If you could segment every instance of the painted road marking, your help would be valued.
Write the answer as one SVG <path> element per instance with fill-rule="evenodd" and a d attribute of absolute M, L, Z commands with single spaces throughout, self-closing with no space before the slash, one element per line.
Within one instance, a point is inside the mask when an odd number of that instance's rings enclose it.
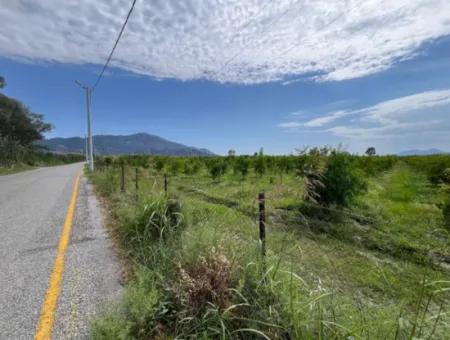
<path fill-rule="evenodd" d="M 41 311 L 38 326 L 35 335 L 35 340 L 48 340 L 52 338 L 52 331 L 58 299 L 60 293 L 62 280 L 64 269 L 65 254 L 69 243 L 72 227 L 72 222 L 77 198 L 80 175 L 77 175 L 75 181 L 71 198 L 62 233 L 59 241 L 57 253 L 52 273 L 50 277 L 48 289 Z"/>

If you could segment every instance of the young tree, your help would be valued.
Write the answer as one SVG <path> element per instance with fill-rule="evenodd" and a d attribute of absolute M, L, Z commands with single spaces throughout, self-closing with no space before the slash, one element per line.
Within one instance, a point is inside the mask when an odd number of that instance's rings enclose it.
<path fill-rule="evenodd" d="M 228 152 L 228 156 L 231 157 L 237 156 L 236 155 L 236 151 L 232 149 L 231 148 Z"/>
<path fill-rule="evenodd" d="M 160 172 L 164 169 L 165 165 L 165 158 L 161 157 L 162 156 L 157 156 L 156 158 L 155 156 L 154 168 L 159 172 Z"/>
<path fill-rule="evenodd" d="M 376 155 L 376 151 L 375 147 L 370 147 L 366 150 L 365 154 L 368 156 L 372 156 Z"/>
<path fill-rule="evenodd" d="M 255 172 L 260 176 L 261 176 L 265 173 L 266 169 L 266 161 L 264 156 L 260 153 L 259 155 L 255 157 L 253 164 Z"/>
<path fill-rule="evenodd" d="M 227 167 L 227 163 L 221 159 L 215 159 L 208 162 L 208 170 L 213 180 L 221 179 L 219 178 L 226 173 Z"/>
<path fill-rule="evenodd" d="M 283 178 L 283 174 L 285 173 L 287 174 L 291 170 L 291 166 L 290 157 L 286 156 L 280 156 L 275 159 L 275 166 L 276 170 L 278 173 L 280 178 L 280 182 L 282 182 Z"/>
<path fill-rule="evenodd" d="M 177 158 L 172 158 L 169 164 L 169 172 L 173 175 L 177 175 L 182 167 L 183 163 L 183 161 Z"/>
<path fill-rule="evenodd" d="M 340 206 L 348 206 L 352 201 L 356 195 L 366 190 L 366 183 L 362 174 L 353 165 L 351 155 L 338 149 L 334 150 L 329 148 L 318 149 L 314 148 L 308 152 L 300 155 L 299 166 L 297 174 L 305 181 L 305 199 L 325 206 L 334 204 Z"/>
<path fill-rule="evenodd" d="M 240 157 L 238 157 L 233 164 L 233 170 L 235 174 L 240 174 L 244 179 L 248 173 L 249 166 L 249 162 L 250 163 L 248 159 L 242 156 Z"/>

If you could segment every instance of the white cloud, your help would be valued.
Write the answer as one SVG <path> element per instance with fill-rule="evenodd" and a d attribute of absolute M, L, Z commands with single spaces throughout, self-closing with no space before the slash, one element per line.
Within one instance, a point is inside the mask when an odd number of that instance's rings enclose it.
<path fill-rule="evenodd" d="M 450 89 L 444 89 L 418 93 L 381 102 L 369 107 L 353 110 L 344 110 L 331 112 L 323 116 L 305 122 L 297 121 L 292 121 L 287 124 L 279 124 L 282 128 L 290 130 L 298 130 L 305 127 L 315 128 L 321 133 L 326 132 L 335 137 L 350 139 L 354 141 L 376 141 L 387 144 L 434 146 L 446 143 L 447 137 L 450 132 Z"/>
<path fill-rule="evenodd" d="M 295 116 L 301 116 L 305 114 L 305 111 L 301 110 L 296 111 L 292 112 L 288 115 Z"/>
<path fill-rule="evenodd" d="M 286 123 L 281 123 L 278 125 L 279 127 L 289 129 L 302 127 L 303 125 L 302 123 L 296 122 L 284 122 Z"/>
<path fill-rule="evenodd" d="M 335 111 L 337 112 L 332 112 L 331 114 L 321 117 L 313 119 L 304 123 L 303 125 L 307 127 L 320 127 L 336 120 L 349 114 L 347 111 Z"/>
<path fill-rule="evenodd" d="M 139 0 L 112 62 L 115 67 L 158 78 L 205 79 L 222 82 L 255 83 L 284 80 L 289 76 L 319 74 L 316 79 L 322 81 L 348 79 L 368 75 L 391 67 L 395 62 L 413 57 L 423 43 L 450 34 L 450 0 L 314 0 L 276 0 L 219 1 L 201 0 L 161 0 L 147 1 Z M 130 0 L 48 0 L 42 1 L 20 0 L 0 0 L 0 55 L 12 58 L 68 63 L 86 63 L 103 64 L 130 6 Z"/>

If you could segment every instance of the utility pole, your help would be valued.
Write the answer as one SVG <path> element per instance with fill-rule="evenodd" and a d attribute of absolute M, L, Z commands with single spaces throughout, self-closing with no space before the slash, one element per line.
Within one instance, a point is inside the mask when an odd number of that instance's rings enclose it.
<path fill-rule="evenodd" d="M 75 83 L 83 89 L 85 90 L 86 96 L 86 104 L 87 116 L 88 148 L 88 163 L 90 171 L 94 171 L 93 147 L 93 144 L 91 128 L 91 112 L 90 108 L 91 100 L 91 89 L 88 87 L 83 85 L 78 81 L 76 79 Z"/>
<path fill-rule="evenodd" d="M 88 149 L 88 139 L 86 133 L 85 135 L 85 152 L 86 164 L 90 163 L 89 162 Z"/>

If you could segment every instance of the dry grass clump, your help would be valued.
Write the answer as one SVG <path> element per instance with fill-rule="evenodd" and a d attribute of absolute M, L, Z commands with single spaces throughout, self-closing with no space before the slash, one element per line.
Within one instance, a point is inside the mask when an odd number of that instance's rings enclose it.
<path fill-rule="evenodd" d="M 205 256 L 200 256 L 197 262 L 187 267 L 178 266 L 178 271 L 177 275 L 178 279 L 175 290 L 176 296 L 189 310 L 192 314 L 197 315 L 202 312 L 208 304 L 212 304 L 221 310 L 226 309 L 230 304 L 231 295 L 230 292 L 232 268 L 232 264 L 225 254 L 223 248 L 212 248 L 210 252 Z"/>

